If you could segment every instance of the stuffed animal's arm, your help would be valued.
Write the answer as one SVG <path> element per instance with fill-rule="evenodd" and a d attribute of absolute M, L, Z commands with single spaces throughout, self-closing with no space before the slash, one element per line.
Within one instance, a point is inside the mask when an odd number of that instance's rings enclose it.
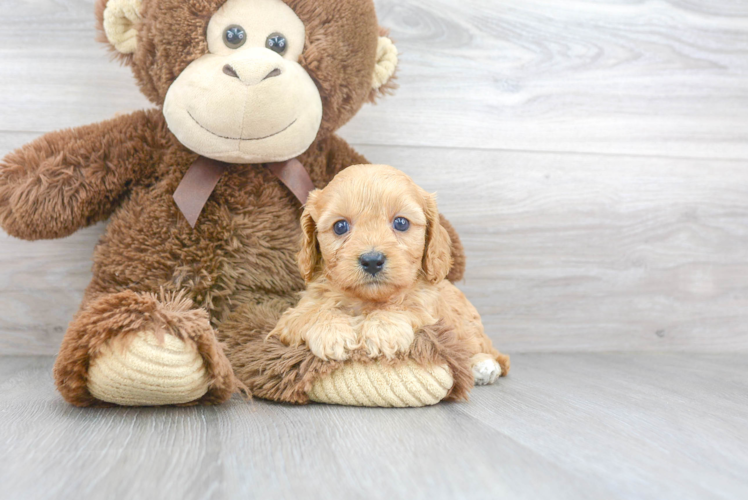
<path fill-rule="evenodd" d="M 0 224 L 10 235 L 30 240 L 64 237 L 83 227 L 107 218 L 126 194 L 130 186 L 152 174 L 156 157 L 167 140 L 167 132 L 161 113 L 156 110 L 137 112 L 92 125 L 49 133 L 9 154 L 0 161 Z"/>
<path fill-rule="evenodd" d="M 336 136 L 332 136 L 330 148 L 328 155 L 328 172 L 332 173 L 330 179 L 341 170 L 352 165 L 370 163 L 342 139 Z M 442 224 L 449 234 L 452 242 L 451 250 L 453 261 L 452 267 L 447 277 L 451 282 L 456 282 L 463 279 L 466 263 L 466 258 L 463 245 L 457 232 L 448 220 L 442 214 L 440 217 Z"/>

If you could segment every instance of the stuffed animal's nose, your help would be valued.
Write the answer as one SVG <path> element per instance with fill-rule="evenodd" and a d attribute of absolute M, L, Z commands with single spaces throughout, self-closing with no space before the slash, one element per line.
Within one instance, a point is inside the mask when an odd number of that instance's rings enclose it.
<path fill-rule="evenodd" d="M 235 63 L 234 65 L 229 64 L 225 64 L 222 69 L 223 73 L 233 78 L 237 78 L 238 79 L 248 86 L 257 84 L 267 79 L 279 76 L 283 73 L 278 67 L 274 67 L 271 69 L 266 67 L 255 70 L 254 68 L 249 68 L 249 69 L 241 67 Z"/>
<path fill-rule="evenodd" d="M 386 260 L 386 258 L 384 254 L 380 252 L 368 252 L 368 253 L 361 255 L 359 260 L 360 264 L 364 271 L 374 276 L 380 272 L 383 268 Z"/>

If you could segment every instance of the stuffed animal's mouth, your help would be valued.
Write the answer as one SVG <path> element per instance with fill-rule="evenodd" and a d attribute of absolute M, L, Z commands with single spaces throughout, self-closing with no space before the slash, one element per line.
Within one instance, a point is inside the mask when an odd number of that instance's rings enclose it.
<path fill-rule="evenodd" d="M 187 112 L 191 119 L 199 126 L 206 131 L 212 135 L 223 139 L 241 141 L 256 141 L 270 138 L 280 134 L 288 130 L 291 126 L 295 124 L 298 119 L 299 118 L 295 119 L 289 124 L 281 130 L 267 136 L 250 138 L 224 136 L 211 131 L 203 125 L 193 116 L 189 110 Z"/>

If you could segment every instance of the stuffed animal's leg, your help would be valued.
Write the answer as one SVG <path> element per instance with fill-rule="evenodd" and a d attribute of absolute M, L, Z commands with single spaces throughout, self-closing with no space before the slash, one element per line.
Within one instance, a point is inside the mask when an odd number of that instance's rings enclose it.
<path fill-rule="evenodd" d="M 248 303 L 241 306 L 225 321 L 219 325 L 218 330 L 237 377 L 248 386 L 255 397 L 300 404 L 311 401 L 364 406 L 421 406 L 434 404 L 443 399 L 465 399 L 473 383 L 469 360 L 470 353 L 464 343 L 460 342 L 453 330 L 441 324 L 428 326 L 418 331 L 410 350 L 398 360 L 372 359 L 362 353 L 354 360 L 345 361 L 323 360 L 312 352 L 306 344 L 284 344 L 277 335 L 269 336 L 285 309 L 293 305 L 294 299 L 289 296 Z"/>
<path fill-rule="evenodd" d="M 84 304 L 66 333 L 54 370 L 57 387 L 67 401 L 78 406 L 92 406 L 106 404 L 141 406 L 200 403 L 213 404 L 226 401 L 238 387 L 227 358 L 217 340 L 206 311 L 193 308 L 190 300 L 180 297 L 166 297 L 125 291 L 118 293 L 101 295 Z"/>
<path fill-rule="evenodd" d="M 304 390 L 304 379 L 313 375 L 307 371 L 311 359 L 318 363 L 323 363 L 321 359 L 315 356 L 303 342 L 291 341 L 287 344 L 282 341 L 279 335 L 270 335 L 287 309 L 296 305 L 297 298 L 293 295 L 270 298 L 265 296 L 263 301 L 258 295 L 257 300 L 248 300 L 233 312 L 218 326 L 219 340 L 225 345 L 226 353 L 238 379 L 248 387 L 253 396 L 268 399 L 293 403 L 304 403 L 309 402 Z"/>

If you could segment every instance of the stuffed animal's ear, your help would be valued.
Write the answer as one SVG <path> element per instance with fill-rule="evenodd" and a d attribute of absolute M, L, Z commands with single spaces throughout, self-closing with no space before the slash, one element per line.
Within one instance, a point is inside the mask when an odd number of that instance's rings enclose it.
<path fill-rule="evenodd" d="M 103 41 L 107 41 L 120 56 L 129 56 L 137 50 L 137 27 L 141 20 L 140 13 L 143 0 L 97 0 L 96 13 L 100 28 L 106 37 Z"/>
<path fill-rule="evenodd" d="M 396 86 L 394 82 L 398 61 L 398 51 L 391 39 L 386 36 L 379 36 L 377 45 L 376 62 L 372 83 L 372 92 L 370 97 L 372 101 L 379 95 L 383 95 L 394 89 Z M 381 30 L 382 34 L 386 35 L 386 30 Z"/>
<path fill-rule="evenodd" d="M 425 206 L 424 211 L 427 219 L 426 236 L 426 241 L 422 265 L 424 273 L 429 281 L 434 284 L 439 282 L 446 278 L 452 265 L 451 248 L 451 240 L 447 231 L 441 224 L 435 196 L 425 192 Z"/>
<path fill-rule="evenodd" d="M 302 234 L 301 249 L 298 255 L 298 265 L 302 275 L 307 283 L 313 279 L 316 268 L 321 259 L 321 255 L 317 238 L 317 228 L 312 213 L 318 190 L 310 192 L 308 200 L 304 208 L 301 220 L 301 226 Z"/>

